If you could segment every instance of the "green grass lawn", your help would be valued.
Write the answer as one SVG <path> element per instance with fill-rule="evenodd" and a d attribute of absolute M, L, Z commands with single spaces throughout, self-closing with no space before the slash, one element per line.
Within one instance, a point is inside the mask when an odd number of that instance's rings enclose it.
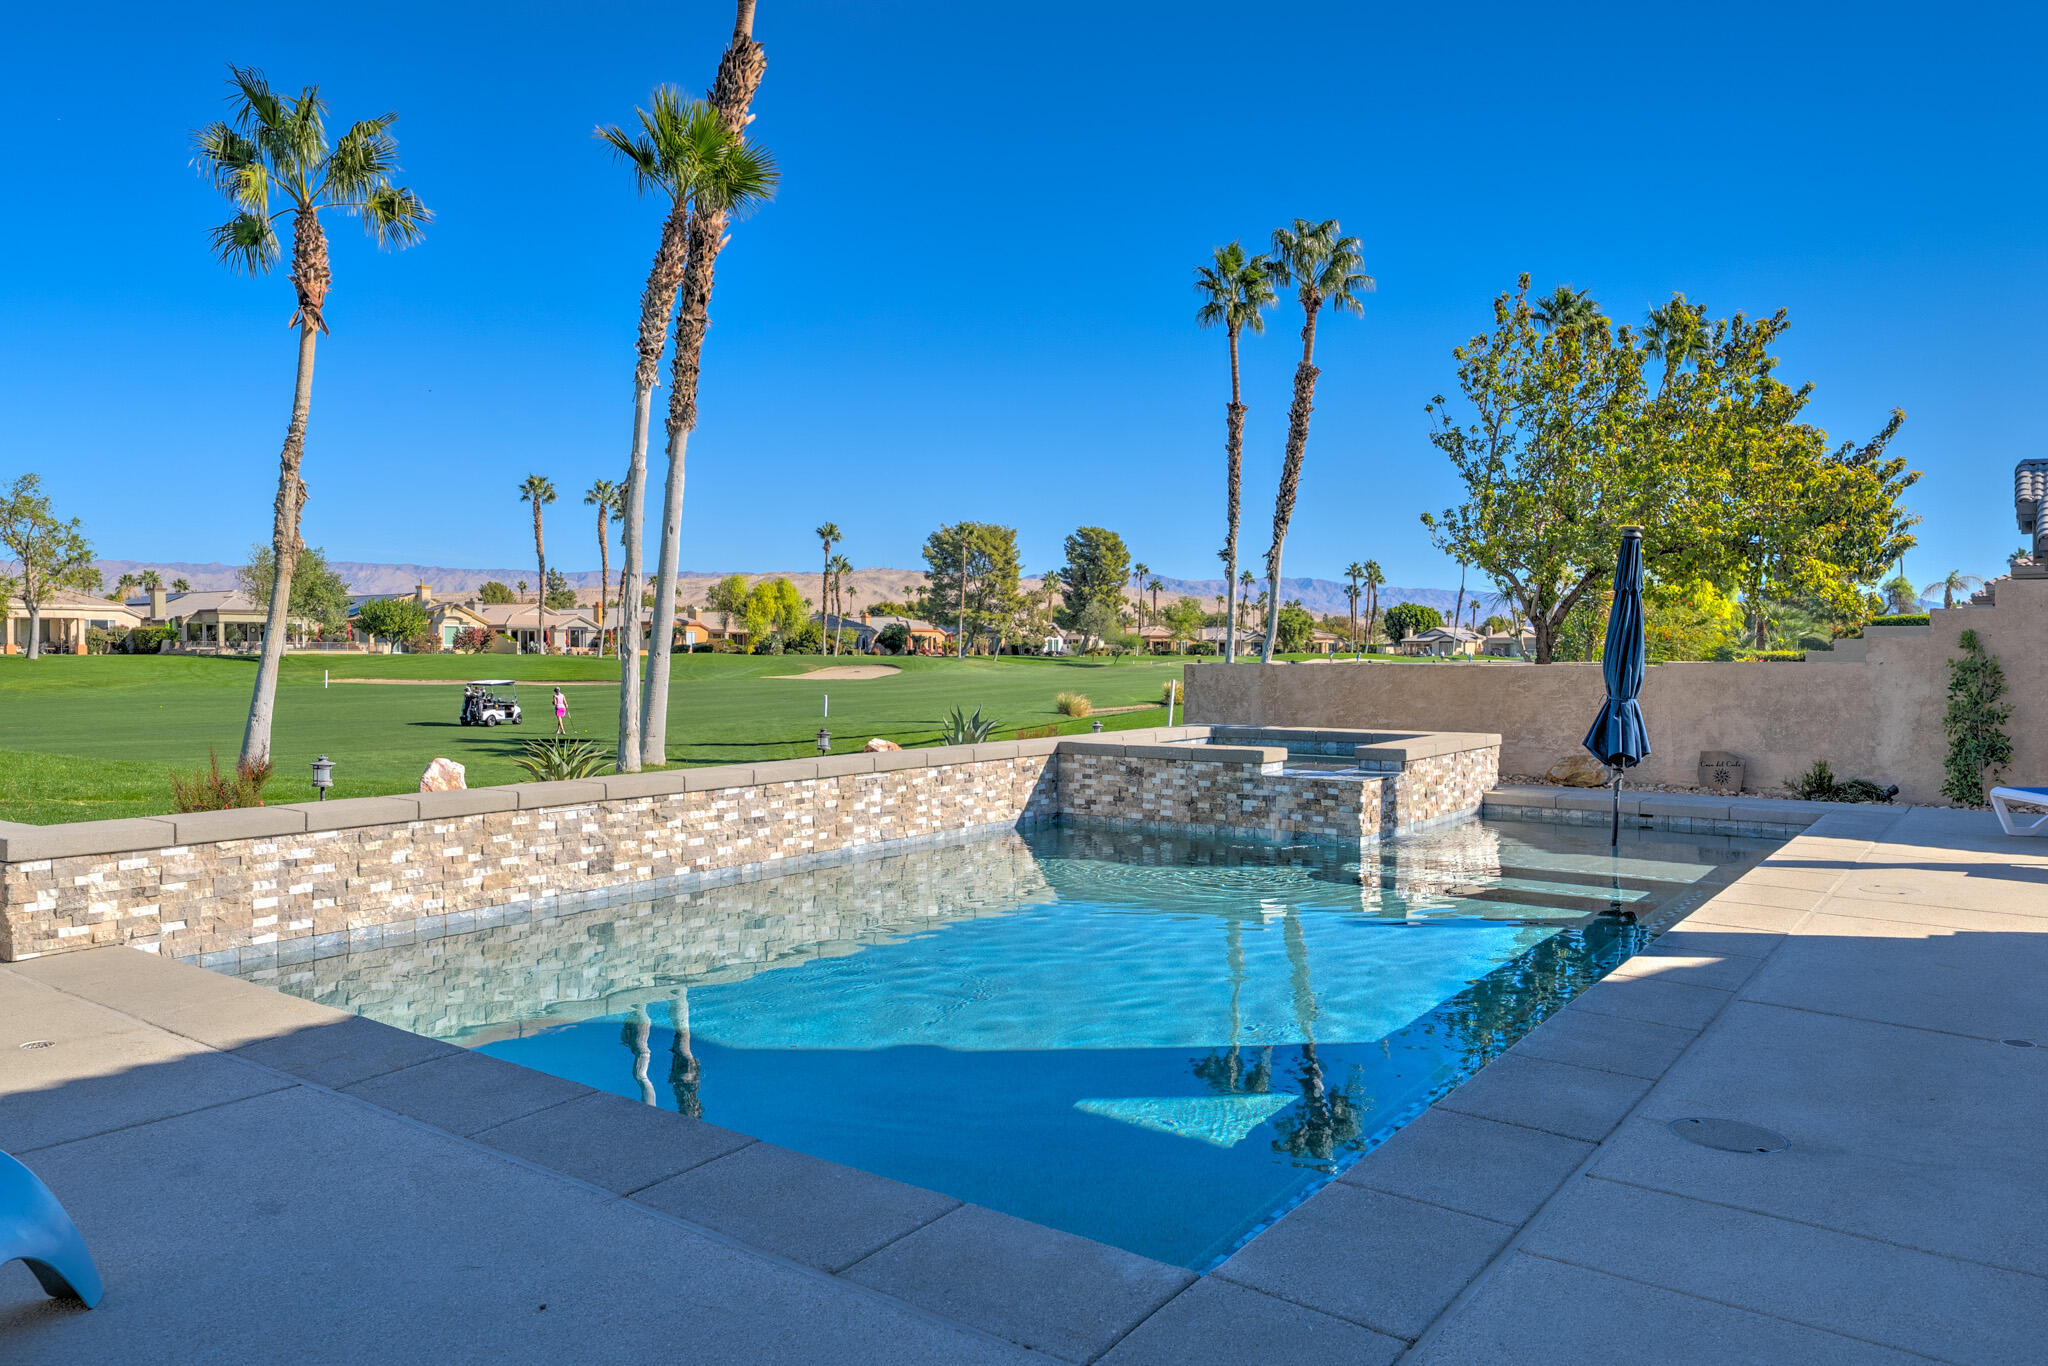
<path fill-rule="evenodd" d="M 855 751 L 877 734 L 907 746 L 934 742 L 942 715 L 957 705 L 1001 718 L 998 739 L 1057 723 L 1061 733 L 1084 733 L 1091 723 L 1058 716 L 1053 701 L 1059 692 L 1082 692 L 1099 708 L 1148 704 L 1141 710 L 1097 717 L 1110 731 L 1165 723 L 1162 684 L 1181 673 L 1183 660 L 967 659 L 690 655 L 676 657 L 670 709 L 668 757 L 676 765 L 747 762 L 815 754 L 815 731 L 829 726 L 835 752 Z M 521 781 L 515 762 L 522 740 L 553 732 L 548 683 L 569 683 L 570 734 L 611 746 L 616 738 L 617 662 L 609 659 L 444 654 L 428 656 L 288 656 L 279 688 L 273 750 L 276 772 L 265 796 L 273 804 L 311 799 L 310 762 L 323 752 L 335 762 L 335 798 L 414 791 L 428 761 L 442 755 L 464 764 L 471 787 Z M 153 814 L 171 810 L 167 771 L 205 766 L 210 746 L 229 765 L 238 750 L 255 669 L 250 659 L 108 656 L 0 657 L 0 820 L 43 823 Z M 472 728 L 457 725 L 460 687 L 419 680 L 516 677 L 527 721 L 522 727 Z M 866 680 L 776 678 L 832 664 L 896 664 L 898 674 Z M 323 684 L 323 670 L 333 678 L 412 680 Z M 825 695 L 831 698 L 830 720 L 820 718 Z"/>

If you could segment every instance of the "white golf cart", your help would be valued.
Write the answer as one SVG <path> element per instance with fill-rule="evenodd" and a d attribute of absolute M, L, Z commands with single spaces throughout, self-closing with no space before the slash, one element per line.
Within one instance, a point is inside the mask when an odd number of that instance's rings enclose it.
<path fill-rule="evenodd" d="M 516 697 L 516 683 L 508 679 L 472 681 L 464 685 L 459 721 L 463 725 L 496 726 L 503 723 L 523 724 L 522 712 Z"/>

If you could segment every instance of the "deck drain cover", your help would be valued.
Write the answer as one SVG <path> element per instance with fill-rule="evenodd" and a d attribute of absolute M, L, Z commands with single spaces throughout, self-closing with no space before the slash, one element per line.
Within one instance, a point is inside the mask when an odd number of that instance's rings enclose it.
<path fill-rule="evenodd" d="M 17 1046 L 21 1049 L 28 1050 L 40 1049 L 54 1046 L 54 1040 L 29 1040 Z"/>
<path fill-rule="evenodd" d="M 2032 1048 L 2037 1046 L 2033 1041 L 2021 1038 L 2002 1039 L 2003 1044 L 2018 1048 Z"/>
<path fill-rule="evenodd" d="M 1715 1118 L 1681 1118 L 1670 1123 L 1668 1127 L 1679 1137 L 1695 1144 L 1723 1151 L 1754 1153 L 1771 1153 L 1789 1148 L 1789 1140 L 1774 1131 L 1737 1121 Z"/>

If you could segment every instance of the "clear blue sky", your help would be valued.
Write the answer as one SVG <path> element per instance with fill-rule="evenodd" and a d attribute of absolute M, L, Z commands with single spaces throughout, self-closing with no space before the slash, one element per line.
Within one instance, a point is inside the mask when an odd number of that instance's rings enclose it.
<path fill-rule="evenodd" d="M 1015 523 L 1029 571 L 1054 564 L 1073 525 L 1109 524 L 1159 573 L 1208 576 L 1221 538 L 1223 338 L 1193 327 L 1190 270 L 1215 246 L 1297 216 L 1340 218 L 1381 283 L 1365 314 L 1321 329 L 1322 383 L 1287 572 L 1333 577 L 1349 559 L 1376 556 L 1397 585 L 1455 581 L 1416 519 L 1455 498 L 1421 407 L 1451 380 L 1450 354 L 1519 271 L 1585 288 L 1626 319 L 1680 289 L 1717 311 L 1791 309 L 1784 373 L 1819 384 L 1813 415 L 1839 439 L 1870 433 L 1894 404 L 1910 414 L 1896 449 L 1927 472 L 1912 501 L 1927 519 L 1908 573 L 1996 572 L 2012 547 L 2009 468 L 2039 445 L 2044 284 L 2040 18 L 2023 7 L 1629 7 L 1329 5 L 1321 10 L 1187 3 L 982 5 L 762 0 L 757 31 L 770 56 L 753 132 L 781 158 L 785 189 L 722 256 L 687 500 L 685 566 L 762 569 L 809 565 L 818 521 L 837 520 L 856 563 L 911 566 L 930 527 L 963 517 Z M 581 491 L 626 461 L 633 325 L 659 216 L 589 135 L 666 81 L 701 90 L 731 27 L 728 2 L 579 5 L 502 2 L 215 11 L 133 4 L 36 6 L 15 14 L 0 101 L 15 139 L 14 207 L 0 221 L 0 475 L 36 469 L 109 558 L 229 560 L 266 535 L 293 360 L 288 283 L 232 277 L 208 258 L 203 233 L 226 212 L 188 167 L 188 130 L 220 113 L 225 61 L 260 65 L 280 87 L 319 81 L 339 122 L 395 108 L 406 177 L 438 215 L 423 246 L 384 256 L 341 221 L 309 440 L 306 536 L 336 558 L 520 565 L 532 549 L 514 486 L 532 470 L 558 483 L 551 558 L 580 569 L 598 558 Z M 1298 322 L 1284 307 L 1248 352 L 1247 559 L 1264 550 Z"/>

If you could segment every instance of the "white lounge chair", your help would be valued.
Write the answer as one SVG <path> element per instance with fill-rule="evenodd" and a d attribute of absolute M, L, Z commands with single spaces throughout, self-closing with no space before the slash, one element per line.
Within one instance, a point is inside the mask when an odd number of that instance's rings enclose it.
<path fill-rule="evenodd" d="M 2028 824 L 2017 823 L 2024 817 L 2017 817 L 2009 808 L 2008 803 L 2017 803 L 2037 807 L 2048 808 L 2048 787 L 2005 787 L 1993 788 L 1988 797 L 2006 834 L 2015 836 L 2048 835 L 2048 809 L 2033 817 Z"/>

